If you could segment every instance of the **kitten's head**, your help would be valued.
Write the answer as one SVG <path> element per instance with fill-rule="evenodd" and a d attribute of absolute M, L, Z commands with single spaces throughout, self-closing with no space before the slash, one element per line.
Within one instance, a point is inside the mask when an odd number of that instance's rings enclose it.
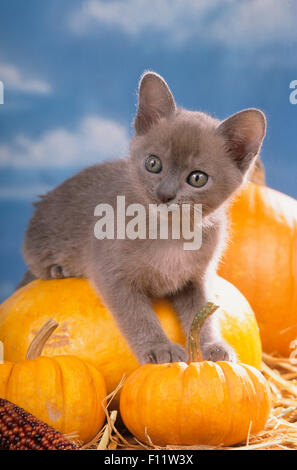
<path fill-rule="evenodd" d="M 241 185 L 248 171 L 255 161 L 265 135 L 266 121 L 264 114 L 256 109 L 248 109 L 240 112 L 221 122 L 201 112 L 188 111 L 177 107 L 171 92 L 165 81 L 157 74 L 149 72 L 142 76 L 139 87 L 139 98 L 137 114 L 134 123 L 135 135 L 131 143 L 131 168 L 134 180 L 140 187 L 147 203 L 190 203 L 203 204 L 203 213 L 208 214 L 225 202 Z"/>

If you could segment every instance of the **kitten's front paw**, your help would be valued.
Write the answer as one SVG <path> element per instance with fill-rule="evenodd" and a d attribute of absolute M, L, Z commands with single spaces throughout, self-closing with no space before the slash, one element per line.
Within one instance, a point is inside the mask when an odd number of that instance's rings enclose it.
<path fill-rule="evenodd" d="M 202 351 L 203 359 L 205 360 L 214 362 L 219 361 L 228 361 L 235 362 L 237 357 L 235 352 L 229 345 L 224 342 L 218 342 L 214 343 L 209 343 L 202 346 Z"/>
<path fill-rule="evenodd" d="M 139 359 L 141 364 L 152 363 L 159 363 L 182 362 L 186 362 L 187 358 L 187 354 L 184 348 L 179 345 L 174 343 L 167 342 L 165 343 L 160 343 L 150 344 L 146 351 L 141 354 Z"/>

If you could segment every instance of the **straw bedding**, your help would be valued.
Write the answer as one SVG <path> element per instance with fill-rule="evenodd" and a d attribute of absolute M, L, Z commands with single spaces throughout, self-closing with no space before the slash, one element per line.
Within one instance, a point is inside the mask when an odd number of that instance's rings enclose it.
<path fill-rule="evenodd" d="M 230 447 L 198 446 L 185 447 L 177 446 L 172 446 L 160 447 L 153 444 L 148 435 L 146 444 L 138 441 L 124 428 L 122 424 L 117 424 L 117 412 L 113 411 L 109 412 L 110 405 L 114 396 L 123 384 L 121 382 L 118 387 L 112 394 L 107 397 L 106 408 L 107 424 L 89 444 L 83 446 L 83 449 L 90 450 L 150 450 L 191 449 L 195 450 L 212 449 L 223 449 L 230 450 L 235 449 L 252 450 L 290 450 L 297 449 L 297 359 L 291 359 L 278 357 L 263 353 L 262 371 L 269 383 L 272 397 L 272 411 L 264 430 L 256 435 L 248 433 L 246 441 Z"/>

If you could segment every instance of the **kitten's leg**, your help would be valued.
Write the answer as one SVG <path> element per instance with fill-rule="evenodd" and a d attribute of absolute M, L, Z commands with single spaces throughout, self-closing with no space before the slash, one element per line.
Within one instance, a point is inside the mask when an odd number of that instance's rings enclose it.
<path fill-rule="evenodd" d="M 204 360 L 216 361 L 223 360 L 234 361 L 236 358 L 236 354 L 232 348 L 224 341 L 220 334 L 218 326 L 218 315 L 216 311 L 206 321 L 202 328 L 200 339 L 202 354 Z M 177 294 L 170 298 L 173 302 L 175 309 L 183 327 L 187 337 L 189 333 L 191 325 L 195 315 L 201 307 L 203 307 L 207 302 L 207 297 L 203 285 L 195 284 L 190 284 Z"/>
<path fill-rule="evenodd" d="M 112 284 L 102 279 L 95 281 L 95 287 L 102 296 L 106 304 L 112 313 L 119 327 L 141 364 L 148 363 L 162 363 L 180 361 L 186 361 L 186 352 L 181 346 L 170 341 L 163 330 L 159 321 L 151 306 L 150 298 L 132 288 L 129 284 L 122 281 L 116 281 Z"/>
<path fill-rule="evenodd" d="M 56 264 L 52 264 L 49 269 L 49 273 L 50 279 L 61 279 L 67 277 L 69 277 L 66 272 L 64 268 L 60 265 Z"/>
<path fill-rule="evenodd" d="M 67 277 L 71 277 L 70 276 L 62 266 L 55 264 L 50 266 L 48 279 L 59 279 Z M 17 284 L 16 289 L 18 289 L 26 285 L 32 281 L 37 279 L 37 277 L 29 270 L 27 270 L 24 275 L 21 281 Z"/>

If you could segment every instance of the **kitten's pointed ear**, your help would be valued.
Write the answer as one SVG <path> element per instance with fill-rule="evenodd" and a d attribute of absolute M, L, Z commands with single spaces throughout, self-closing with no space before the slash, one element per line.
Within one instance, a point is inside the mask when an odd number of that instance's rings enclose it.
<path fill-rule="evenodd" d="M 254 158 L 260 152 L 261 145 L 266 132 L 266 119 L 264 114 L 258 109 L 248 109 L 235 114 L 224 121 L 218 126 L 217 130 L 225 139 L 225 146 L 227 151 L 231 158 L 235 161 L 239 168 L 243 173 L 246 172 Z"/>
<path fill-rule="evenodd" d="M 157 74 L 152 72 L 146 72 L 141 78 L 139 86 L 138 99 L 138 108 L 134 124 L 136 134 L 140 135 L 146 133 L 152 125 L 156 123 L 161 117 L 169 117 L 175 114 L 176 109 L 176 105 L 172 94 L 167 84 L 163 78 Z"/>

